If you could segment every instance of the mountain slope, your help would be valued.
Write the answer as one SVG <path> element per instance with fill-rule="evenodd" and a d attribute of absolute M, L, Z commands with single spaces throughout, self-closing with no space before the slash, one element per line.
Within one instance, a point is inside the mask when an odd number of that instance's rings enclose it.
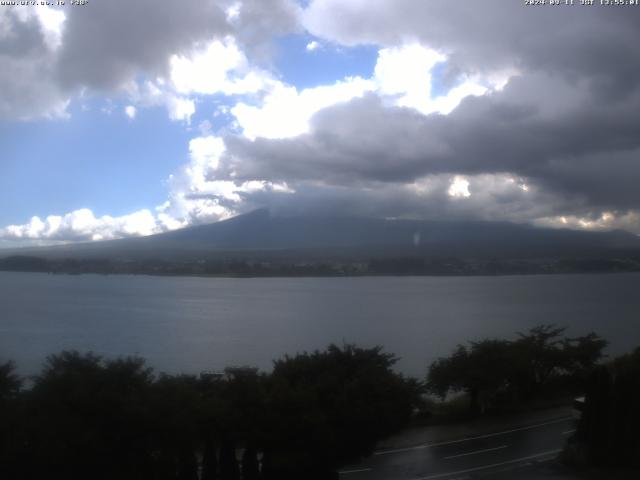
<path fill-rule="evenodd" d="M 213 224 L 196 226 L 147 237 L 59 246 L 0 251 L 0 258 L 18 254 L 50 258 L 142 260 L 194 261 L 199 259 L 242 258 L 294 258 L 299 259 L 392 256 L 529 258 L 580 256 L 608 256 L 625 252 L 640 252 L 640 237 L 623 231 L 595 232 L 535 228 L 531 226 L 507 223 L 394 220 L 346 217 L 273 217 L 264 209 Z"/>

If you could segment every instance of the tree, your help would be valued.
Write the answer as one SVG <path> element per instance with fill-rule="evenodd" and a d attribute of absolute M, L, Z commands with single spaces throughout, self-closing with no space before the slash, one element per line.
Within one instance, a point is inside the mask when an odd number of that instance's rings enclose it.
<path fill-rule="evenodd" d="M 268 478 L 327 478 L 338 465 L 349 459 L 370 453 L 378 440 L 404 426 L 409 419 L 420 395 L 419 385 L 406 379 L 392 370 L 397 357 L 383 352 L 381 347 L 364 349 L 349 345 L 341 347 L 332 344 L 326 351 L 301 354 L 276 361 L 268 390 L 268 440 L 265 445 L 265 471 Z"/>
<path fill-rule="evenodd" d="M 144 361 L 134 358 L 105 362 L 98 356 L 73 352 L 63 352 L 48 358 L 41 374 L 35 378 L 34 385 L 27 398 L 28 440 L 30 457 L 28 478 L 36 478 L 44 476 L 58 476 L 70 479 L 90 478 L 99 479 L 119 478 L 123 479 L 150 478 L 151 466 L 149 427 L 151 421 L 146 412 L 149 390 L 152 380 L 151 370 L 144 366 Z"/>
<path fill-rule="evenodd" d="M 596 333 L 592 332 L 585 336 L 563 340 L 562 345 L 563 351 L 566 358 L 565 364 L 565 368 L 577 381 L 581 382 L 585 381 L 589 373 L 604 357 L 603 350 L 609 343 L 600 337 Z"/>
<path fill-rule="evenodd" d="M 153 446 L 157 456 L 162 459 L 163 465 L 159 466 L 163 470 L 170 470 L 173 478 L 177 480 L 195 480 L 197 476 L 197 465 L 196 454 L 201 448 L 200 422 L 202 418 L 203 404 L 198 379 L 190 375 L 180 375 L 172 376 L 163 374 L 152 384 L 150 399 L 147 405 L 153 420 L 152 429 L 154 441 Z"/>
<path fill-rule="evenodd" d="M 15 372 L 15 364 L 10 361 L 0 365 L 0 405 L 1 405 L 15 398 L 19 392 L 22 385 L 22 381 L 19 376 Z"/>
<path fill-rule="evenodd" d="M 532 328 L 527 334 L 519 333 L 515 341 L 488 339 L 458 346 L 450 356 L 438 359 L 429 366 L 427 385 L 429 391 L 444 398 L 451 392 L 464 392 L 469 396 L 471 413 L 483 413 L 487 408 L 497 404 L 500 399 L 516 402 L 528 399 L 557 387 L 559 383 L 577 388 L 584 383 L 586 376 L 602 357 L 602 351 L 608 343 L 593 333 L 577 338 L 562 338 L 565 329 L 550 325 L 542 325 Z"/>
<path fill-rule="evenodd" d="M 331 345 L 328 349 L 284 358 L 275 362 L 273 374 L 259 375 L 250 369 L 235 369 L 231 379 L 199 378 L 188 375 L 155 375 L 140 358 L 106 360 L 94 354 L 68 351 L 48 357 L 31 390 L 22 391 L 12 364 L 0 365 L 0 419 L 8 421 L 0 425 L 0 477 L 29 480 L 50 477 L 72 480 L 90 478 L 97 480 L 207 480 L 296 479 L 323 480 L 336 477 L 336 468 L 346 461 L 371 452 L 378 440 L 405 426 L 420 398 L 422 384 L 392 371 L 397 358 L 379 348 L 364 349 L 349 345 L 341 347 Z M 243 451 L 240 470 L 236 453 Z"/>
<path fill-rule="evenodd" d="M 640 346 L 632 353 L 621 357 L 592 371 L 589 378 L 584 410 L 578 428 L 576 440 L 585 450 L 590 463 L 600 466 L 628 467 L 635 468 L 640 467 L 640 438 L 638 434 L 640 427 L 640 368 Z"/>
<path fill-rule="evenodd" d="M 513 359 L 517 367 L 517 375 L 514 381 L 520 394 L 527 398 L 534 396 L 542 386 L 548 383 L 552 376 L 561 372 L 566 368 L 569 359 L 562 348 L 563 342 L 561 335 L 567 329 L 545 324 L 531 328 L 527 334 L 518 332 L 519 338 L 514 342 Z"/>
<path fill-rule="evenodd" d="M 18 402 L 18 398 L 22 384 L 22 380 L 15 372 L 15 366 L 12 361 L 0 364 L 0 478 L 17 478 L 21 473 L 21 463 L 19 445 L 24 442 L 20 434 L 21 433 L 22 413 Z"/>
<path fill-rule="evenodd" d="M 508 388 L 510 379 L 513 375 L 512 354 L 512 345 L 507 341 L 489 339 L 477 342 L 471 342 L 469 347 L 460 344 L 450 357 L 439 359 L 430 366 L 428 375 L 427 388 L 433 393 L 445 398 L 449 392 L 466 392 L 469 396 L 469 408 L 472 413 L 482 413 L 494 400 L 499 390 Z"/>

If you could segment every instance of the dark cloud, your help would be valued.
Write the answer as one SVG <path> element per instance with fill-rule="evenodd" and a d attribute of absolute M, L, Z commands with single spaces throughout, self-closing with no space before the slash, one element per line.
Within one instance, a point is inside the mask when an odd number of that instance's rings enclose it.
<path fill-rule="evenodd" d="M 233 34 L 250 51 L 262 51 L 275 35 L 297 29 L 297 9 L 291 0 L 245 0 L 239 4 L 234 15 L 227 14 L 234 5 L 232 0 L 184 0 L 172 2 L 158 2 L 154 0 L 111 0 L 107 2 L 97 2 L 89 8 L 70 9 L 66 24 L 63 47 L 58 65 L 60 78 L 65 86 L 90 86 L 96 88 L 111 89 L 119 86 L 139 73 L 144 72 L 149 75 L 166 73 L 170 55 L 181 53 L 192 48 L 194 44 Z"/>
<path fill-rule="evenodd" d="M 22 58 L 42 53 L 42 49 L 45 48 L 45 39 L 36 17 L 32 16 L 21 20 L 15 15 L 15 11 L 8 10 L 4 13 L 4 17 L 3 21 L 0 25 L 1 29 L 0 56 L 7 56 L 13 58 Z"/>
<path fill-rule="evenodd" d="M 320 111 L 313 119 L 310 133 L 295 138 L 280 140 L 228 138 L 222 172 L 234 172 L 236 180 L 257 178 L 298 183 L 311 182 L 356 190 L 364 206 L 380 203 L 362 199 L 362 192 L 367 189 L 382 191 L 381 184 L 407 195 L 406 185 L 434 175 L 467 175 L 471 178 L 472 207 L 467 210 L 483 217 L 491 217 L 508 203 L 524 202 L 525 207 L 514 205 L 504 212 L 506 217 L 515 218 L 513 211 L 528 215 L 519 218 L 533 220 L 532 214 L 556 214 L 597 215 L 604 210 L 622 212 L 640 208 L 640 190 L 637 186 L 640 170 L 640 91 L 627 95 L 625 101 L 615 101 L 595 94 L 586 81 L 570 82 L 563 76 L 544 73 L 529 73 L 513 79 L 503 90 L 479 97 L 468 97 L 449 115 L 434 114 L 425 116 L 412 109 L 387 106 L 378 96 L 372 95 Z M 509 175 L 537 188 L 528 192 L 512 190 L 508 195 L 485 196 L 483 200 L 473 193 L 474 175 Z M 449 214 L 443 203 L 452 201 L 448 195 L 440 195 L 436 208 L 421 211 L 441 217 Z M 394 205 L 395 215 L 416 212 L 416 208 L 402 210 L 391 194 L 389 205 Z M 536 201 L 544 203 L 544 209 L 532 208 Z M 331 192 L 327 198 L 344 198 Z M 435 197 L 430 197 L 429 204 L 434 205 Z"/>
<path fill-rule="evenodd" d="M 451 177 L 447 175 L 437 175 L 424 179 L 416 184 L 388 183 L 373 183 L 355 186 L 341 186 L 317 182 L 300 181 L 291 183 L 296 193 L 283 193 L 272 191 L 260 191 L 246 194 L 242 209 L 246 212 L 259 207 L 267 207 L 275 214 L 290 215 L 344 215 L 395 218 L 463 220 L 479 220 L 525 222 L 570 211 L 578 212 L 582 215 L 587 215 L 589 210 L 581 207 L 580 200 L 544 191 L 534 191 L 526 192 L 507 175 L 483 175 L 469 178 L 471 198 L 452 198 L 448 193 L 451 183 Z"/>
<path fill-rule="evenodd" d="M 601 85 L 617 89 L 620 85 L 614 81 L 638 71 L 639 54 L 636 48 L 640 18 L 634 8 L 614 8 L 597 5 L 591 6 L 525 6 L 524 2 L 508 0 L 487 0 L 480 2 L 454 2 L 447 0 L 372 0 L 366 1 L 314 0 L 306 10 L 304 18 L 305 25 L 314 34 L 347 45 L 363 44 L 396 45 L 415 40 L 447 53 L 453 62 L 469 70 L 483 70 L 514 66 L 526 69 L 545 70 L 579 76 L 584 74 L 601 79 Z M 614 76 L 609 75 L 613 71 L 618 73 Z"/>
<path fill-rule="evenodd" d="M 48 113 L 61 113 L 66 105 L 67 98 L 55 82 L 50 82 L 54 69 L 54 59 L 39 21 L 36 15 L 18 15 L 17 7 L 13 8 L 8 7 L 0 9 L 0 86 L 0 119 L 22 120 Z"/>
<path fill-rule="evenodd" d="M 167 73 L 170 56 L 184 53 L 201 44 L 230 35 L 248 52 L 264 57 L 274 36 L 298 29 L 299 6 L 292 0 L 246 0 L 239 2 L 228 0 L 184 0 L 169 2 L 158 2 L 154 0 L 112 0 L 103 2 L 94 2 L 84 7 L 62 9 L 66 17 L 59 47 L 46 40 L 35 6 L 4 8 L 0 12 L 0 79 L 4 88 L 0 93 L 0 117 L 11 120 L 23 120 L 60 113 L 67 101 L 82 91 L 109 93 L 117 91 L 129 82 L 142 77 L 154 79 Z M 229 16 L 229 8 L 238 3 L 239 7 L 235 16 Z M 22 7 L 20 15 L 15 14 Z"/>
<path fill-rule="evenodd" d="M 67 87 L 86 86 L 108 89 L 120 86 L 122 82 L 131 79 L 139 72 L 162 74 L 168 65 L 168 59 L 171 54 L 180 52 L 198 41 L 230 33 L 223 5 L 213 0 L 190 0 L 163 2 L 152 0 L 111 0 L 107 2 L 96 2 L 85 8 L 68 8 L 63 39 L 63 44 L 58 63 L 58 73 L 61 83 Z"/>

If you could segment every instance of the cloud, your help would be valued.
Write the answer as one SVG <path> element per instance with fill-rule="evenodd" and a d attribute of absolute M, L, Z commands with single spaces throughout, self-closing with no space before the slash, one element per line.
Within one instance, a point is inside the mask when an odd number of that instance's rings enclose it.
<path fill-rule="evenodd" d="M 119 95 L 130 91 L 132 83 L 142 79 L 170 78 L 172 73 L 178 75 L 180 92 L 171 92 L 176 99 L 211 87 L 202 83 L 190 84 L 180 72 L 200 74 L 203 63 L 196 58 L 208 46 L 233 38 L 242 50 L 252 52 L 257 58 L 266 59 L 274 34 L 284 34 L 298 29 L 300 9 L 293 0 L 245 0 L 233 3 L 229 0 L 187 0 L 161 3 L 151 0 L 139 0 L 133 3 L 125 0 L 114 0 L 107 2 L 97 2 L 85 8 L 71 8 L 61 9 L 42 6 L 7 7 L 0 10 L 0 80 L 4 88 L 0 92 L 0 118 L 11 120 L 30 120 L 42 117 L 66 116 L 69 102 L 77 96 L 94 94 Z M 242 90 L 251 89 L 257 80 L 248 71 L 246 78 L 239 79 L 235 88 Z M 229 9 L 234 5 L 237 14 L 229 16 Z M 184 109 L 177 109 L 183 113 L 174 115 L 185 119 Z M 225 54 L 217 49 L 209 55 Z"/>
<path fill-rule="evenodd" d="M 166 97 L 166 103 L 170 120 L 183 121 L 189 124 L 192 116 L 195 112 L 195 102 L 191 99 L 170 95 Z"/>
<path fill-rule="evenodd" d="M 267 94 L 261 105 L 257 106 L 249 105 L 243 102 L 238 103 L 230 110 L 246 138 L 254 139 L 258 137 L 275 139 L 280 138 L 294 137 L 308 131 L 310 118 L 317 112 L 332 105 L 360 97 L 367 91 L 373 88 L 372 84 L 368 81 L 355 76 L 331 85 L 304 89 L 300 92 L 293 86 L 289 86 L 280 82 L 274 85 L 272 91 Z"/>
<path fill-rule="evenodd" d="M 222 41 L 214 41 L 201 48 L 194 51 L 187 55 L 173 55 L 170 59 L 170 71 L 169 76 L 176 92 L 183 95 L 196 94 L 210 95 L 220 93 L 227 95 L 233 95 L 257 92 L 264 89 L 271 80 L 271 75 L 266 72 L 250 67 L 246 56 L 238 47 L 234 39 L 229 37 Z"/>
<path fill-rule="evenodd" d="M 556 215 L 558 210 L 573 209 L 579 207 L 570 199 L 532 186 L 528 192 L 523 189 L 521 180 L 508 174 L 482 175 L 471 175 L 466 177 L 468 191 L 460 196 L 451 196 L 449 192 L 452 185 L 456 184 L 456 176 L 441 174 L 426 176 L 407 183 L 370 182 L 357 185 L 339 185 L 322 182 L 305 181 L 293 182 L 287 194 L 276 191 L 257 191 L 247 196 L 245 204 L 267 206 L 276 215 L 337 215 L 335 214 L 373 217 L 452 220 L 478 220 L 527 222 L 533 219 Z"/>
<path fill-rule="evenodd" d="M 129 82 L 124 88 L 131 102 L 140 107 L 161 106 L 166 107 L 169 118 L 176 121 L 184 121 L 187 125 L 196 111 L 197 101 L 204 97 L 218 94 L 229 96 L 248 95 L 259 96 L 271 91 L 282 83 L 274 78 L 268 71 L 251 65 L 246 56 L 239 48 L 234 37 L 226 37 L 222 40 L 215 40 L 198 45 L 186 54 L 172 55 L 169 60 L 169 70 L 166 77 L 158 76 L 154 80 L 136 81 Z"/>
<path fill-rule="evenodd" d="M 162 75 L 168 72 L 168 60 L 171 55 L 191 48 L 195 43 L 204 39 L 227 35 L 231 32 L 222 3 L 211 0 L 187 0 L 180 2 L 158 2 L 151 0 L 140 0 L 133 3 L 125 0 L 114 0 L 107 2 L 97 2 L 88 8 L 68 8 L 62 48 L 57 66 L 57 77 L 64 87 L 88 87 L 98 90 L 113 90 L 128 82 L 142 71 L 151 76 Z"/>
<path fill-rule="evenodd" d="M 632 45 L 637 42 L 640 20 L 619 10 L 575 7 L 528 9 L 519 4 L 491 0 L 478 7 L 442 1 L 361 1 L 313 0 L 303 14 L 303 23 L 313 35 L 343 45 L 373 44 L 382 46 L 376 67 L 377 93 L 320 111 L 310 121 L 306 134 L 281 141 L 229 139 L 229 169 L 241 177 L 259 176 L 273 179 L 321 182 L 349 186 L 370 182 L 407 183 L 427 175 L 493 175 L 505 173 L 525 179 L 527 187 L 534 186 L 572 201 L 559 203 L 578 217 L 599 215 L 601 211 L 613 211 L 618 217 L 640 207 L 640 195 L 633 179 L 638 178 L 638 109 L 640 105 L 637 84 L 628 84 L 640 71 L 640 57 L 634 54 Z M 446 102 L 429 94 L 433 66 L 443 64 L 449 87 Z M 395 95 L 395 103 L 385 100 Z"/>
<path fill-rule="evenodd" d="M 135 107 L 131 105 L 129 105 L 124 108 L 124 112 L 127 117 L 132 120 L 135 118 L 137 111 Z"/>
<path fill-rule="evenodd" d="M 274 182 L 259 179 L 237 180 L 230 178 L 217 178 L 215 172 L 219 169 L 221 159 L 226 151 L 226 145 L 222 138 L 210 135 L 193 138 L 189 143 L 190 163 L 169 179 L 170 192 L 168 201 L 156 209 L 159 214 L 182 225 L 198 224 L 222 220 L 243 212 L 249 211 L 252 207 L 247 199 L 258 192 L 269 192 L 288 193 L 292 192 L 285 182 Z"/>
<path fill-rule="evenodd" d="M 313 35 L 344 45 L 374 44 L 388 47 L 416 42 L 447 55 L 456 66 L 467 72 L 492 71 L 507 67 L 562 72 L 568 75 L 584 74 L 599 79 L 602 87 L 612 89 L 622 86 L 619 80 L 637 71 L 635 48 L 639 21 L 637 15 L 630 15 L 626 9 L 614 9 L 598 5 L 586 8 L 581 5 L 552 7 L 526 7 L 520 2 L 510 2 L 502 0 L 487 0 L 470 6 L 467 2 L 451 2 L 447 0 L 395 0 L 391 2 L 384 0 L 312 0 L 302 15 L 302 23 Z"/>
<path fill-rule="evenodd" d="M 203 1 L 193 8 L 141 0 L 123 14 L 124 0 L 119 0 L 88 9 L 69 9 L 46 17 L 4 12 L 0 18 L 0 62 L 6 86 L 0 96 L 0 116 L 27 119 L 42 115 L 63 115 L 70 98 L 80 90 L 122 92 L 133 115 L 142 107 L 164 105 L 171 119 L 189 123 L 199 105 L 218 94 L 232 97 L 231 108 L 223 107 L 234 121 L 215 132 L 211 122 L 201 122 L 201 135 L 189 143 L 189 163 L 170 177 L 168 201 L 134 221 L 75 213 L 5 229 L 5 238 L 91 238 L 88 234 L 136 235 L 225 218 L 263 205 L 284 213 L 332 213 L 411 218 L 510 220 L 589 229 L 624 227 L 640 233 L 640 85 L 640 58 L 635 52 L 640 34 L 640 18 L 621 9 L 569 6 L 530 9 L 517 2 L 489 0 L 479 5 L 443 0 L 311 0 L 305 8 L 287 0 Z M 302 24 L 314 38 L 306 47 L 311 53 L 325 42 L 338 46 L 375 45 L 379 54 L 371 77 L 347 77 L 330 84 L 299 89 L 268 69 L 271 40 L 279 35 L 299 31 Z M 27 79 L 47 79 L 37 91 Z M 58 229 L 55 218 L 71 226 Z"/>
<path fill-rule="evenodd" d="M 128 215 L 117 217 L 106 216 L 96 217 L 90 209 L 79 209 L 63 216 L 50 216 L 43 220 L 36 216 L 28 223 L 23 225 L 12 225 L 0 230 L 0 237 L 7 240 L 33 240 L 60 241 L 74 241 L 105 240 L 130 236 L 150 235 L 159 231 L 156 220 L 150 210 L 141 210 Z"/>
<path fill-rule="evenodd" d="M 430 176 L 448 175 L 452 176 L 507 175 L 522 179 L 521 195 L 513 201 L 542 196 L 555 199 L 540 210 L 529 208 L 520 220 L 529 221 L 566 214 L 583 219 L 601 216 L 604 211 L 611 214 L 604 223 L 577 223 L 589 228 L 599 225 L 615 225 L 618 218 L 633 219 L 640 206 L 640 195 L 636 179 L 640 177 L 640 129 L 638 119 L 640 108 L 640 94 L 629 95 L 624 102 L 612 102 L 593 94 L 587 79 L 572 83 L 562 76 L 543 73 L 521 73 L 500 90 L 495 89 L 484 95 L 467 97 L 447 115 L 435 114 L 424 115 L 415 109 L 386 104 L 384 97 L 372 93 L 320 110 L 310 119 L 308 132 L 294 137 L 281 139 L 230 137 L 226 139 L 227 150 L 218 168 L 218 175 L 232 175 L 237 180 L 265 179 L 276 182 L 286 182 L 299 192 L 301 183 L 354 189 L 371 188 L 380 189 L 382 185 L 408 185 Z M 474 191 L 474 183 L 469 180 L 470 202 L 492 211 L 492 206 L 482 203 Z M 431 213 L 446 218 L 446 208 Z M 640 231 L 640 225 L 625 223 L 635 231 Z M 538 85 L 553 85 L 554 89 L 541 89 Z"/>
<path fill-rule="evenodd" d="M 472 196 L 469 190 L 470 182 L 463 177 L 459 176 L 455 176 L 453 179 L 447 192 L 451 197 L 466 198 Z"/>
<path fill-rule="evenodd" d="M 130 81 L 143 71 L 150 78 L 168 75 L 171 69 L 170 58 L 191 52 L 198 44 L 232 35 L 244 46 L 256 50 L 267 49 L 274 35 L 288 32 L 297 28 L 299 10 L 295 2 L 288 0 L 246 0 L 234 3 L 226 0 L 185 0 L 178 2 L 158 2 L 154 0 L 138 0 L 133 4 L 126 0 L 114 0 L 107 2 L 98 2 L 89 8 L 69 9 L 64 35 L 63 46 L 58 64 L 58 77 L 65 86 L 86 86 L 99 90 L 112 90 Z M 228 15 L 231 7 L 235 10 L 235 15 Z"/>
<path fill-rule="evenodd" d="M 416 44 L 402 46 L 380 50 L 373 75 L 369 80 L 358 77 L 349 77 L 330 85 L 324 85 L 299 91 L 294 87 L 279 81 L 271 80 L 266 95 L 260 104 L 253 106 L 240 101 L 230 110 L 244 136 L 253 140 L 257 138 L 279 139 L 294 137 L 309 132 L 311 118 L 317 113 L 329 107 L 361 97 L 369 92 L 374 92 L 391 105 L 411 107 L 425 114 L 434 112 L 449 113 L 468 95 L 483 95 L 491 88 L 501 88 L 504 82 L 501 77 L 483 78 L 464 78 L 462 82 L 443 95 L 433 98 L 431 92 L 431 70 L 447 57 Z"/>
<path fill-rule="evenodd" d="M 42 5 L 42 8 L 4 7 L 0 10 L 0 85 L 0 120 L 29 120 L 40 116 L 51 117 L 64 117 L 71 97 L 55 82 L 50 81 L 56 68 L 55 59 L 60 46 L 60 40 L 65 20 L 64 13 Z"/>
<path fill-rule="evenodd" d="M 169 178 L 169 197 L 167 201 L 156 207 L 154 212 L 146 209 L 118 217 L 108 216 L 96 217 L 90 209 L 82 208 L 64 215 L 52 215 L 44 219 L 33 217 L 28 223 L 0 228 L 0 240 L 6 247 L 10 241 L 25 245 L 37 241 L 40 245 L 58 242 L 93 241 L 150 235 L 191 225 L 219 221 L 255 208 L 249 199 L 257 193 L 288 194 L 293 192 L 285 183 L 262 180 L 238 181 L 211 177 L 211 172 L 216 170 L 226 147 L 223 139 L 210 135 L 193 138 L 189 144 L 189 163 Z"/>
<path fill-rule="evenodd" d="M 321 44 L 317 41 L 314 40 L 308 43 L 307 43 L 306 47 L 305 47 L 307 51 L 312 52 L 314 51 L 322 48 L 322 44 Z"/>

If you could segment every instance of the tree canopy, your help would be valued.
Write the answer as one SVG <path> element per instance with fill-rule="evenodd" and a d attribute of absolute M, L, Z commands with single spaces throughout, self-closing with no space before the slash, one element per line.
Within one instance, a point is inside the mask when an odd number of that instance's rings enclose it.
<path fill-rule="evenodd" d="M 461 392 L 468 393 L 470 400 L 470 409 L 476 414 L 492 406 L 501 399 L 519 400 L 532 398 L 561 379 L 564 383 L 571 382 L 579 383 L 584 381 L 589 371 L 603 356 L 603 349 L 608 343 L 594 333 L 575 338 L 563 337 L 565 329 L 550 325 L 540 325 L 531 329 L 526 333 L 518 333 L 516 340 L 488 339 L 470 342 L 466 345 L 459 345 L 450 356 L 438 359 L 430 365 L 428 374 L 427 387 L 429 391 L 444 398 L 450 393 Z"/>
<path fill-rule="evenodd" d="M 419 384 L 392 371 L 395 356 L 383 352 L 380 347 L 365 349 L 350 345 L 339 347 L 331 344 L 326 350 L 283 357 L 276 361 L 272 374 L 259 374 L 252 370 L 235 370 L 223 378 L 202 376 L 156 374 L 139 358 L 105 359 L 94 354 L 66 351 L 49 357 L 29 389 L 23 389 L 11 363 L 0 365 L 0 401 L 4 406 L 0 413 L 0 477 L 31 480 L 51 476 L 69 479 L 224 480 L 333 478 L 340 463 L 370 452 L 378 440 L 406 425 L 419 395 Z"/>

